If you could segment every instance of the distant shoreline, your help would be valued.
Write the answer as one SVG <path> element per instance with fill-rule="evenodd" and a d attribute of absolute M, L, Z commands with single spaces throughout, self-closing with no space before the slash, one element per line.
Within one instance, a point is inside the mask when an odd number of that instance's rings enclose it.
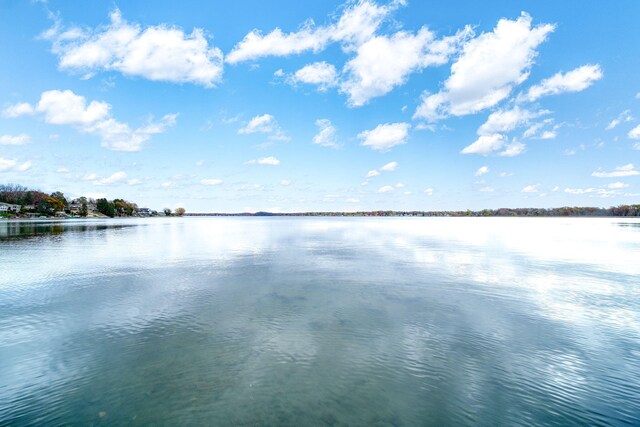
<path fill-rule="evenodd" d="M 584 207 L 538 208 L 511 208 L 489 209 L 478 211 L 390 211 L 323 212 L 301 212 L 285 213 L 263 212 L 251 213 L 247 212 L 239 213 L 185 213 L 184 216 L 195 217 L 245 216 L 252 217 L 290 216 L 299 217 L 640 217 L 640 205 L 621 205 L 621 206 L 606 208 Z"/>

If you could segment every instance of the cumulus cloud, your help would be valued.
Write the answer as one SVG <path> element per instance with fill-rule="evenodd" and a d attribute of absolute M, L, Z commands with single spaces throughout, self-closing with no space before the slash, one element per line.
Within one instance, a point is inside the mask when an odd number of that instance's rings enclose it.
<path fill-rule="evenodd" d="M 507 110 L 498 110 L 489 115 L 487 120 L 477 131 L 478 135 L 489 135 L 511 131 L 519 127 L 527 124 L 531 120 L 539 117 L 548 114 L 549 110 L 542 110 L 534 112 L 516 106 L 514 108 Z"/>
<path fill-rule="evenodd" d="M 464 43 L 461 54 L 451 67 L 451 76 L 445 81 L 443 90 L 435 94 L 424 94 L 422 102 L 414 114 L 414 118 L 436 121 L 450 115 L 459 116 L 471 114 L 492 107 L 510 95 L 514 86 L 521 84 L 528 78 L 530 69 L 537 54 L 537 48 L 554 29 L 554 25 L 544 24 L 532 27 L 532 18 L 524 12 L 517 20 L 501 19 L 492 32 L 485 33 Z"/>
<path fill-rule="evenodd" d="M 607 185 L 607 188 L 612 189 L 621 189 L 626 188 L 630 185 L 622 182 L 615 182 Z"/>
<path fill-rule="evenodd" d="M 639 140 L 640 138 L 640 125 L 638 125 L 628 132 L 628 136 L 630 139 Z"/>
<path fill-rule="evenodd" d="M 116 9 L 110 14 L 110 24 L 87 29 L 75 28 L 63 30 L 59 21 L 49 30 L 44 33 L 42 37 L 52 42 L 52 50 L 59 58 L 59 69 L 82 73 L 87 78 L 100 71 L 116 71 L 128 76 L 141 77 L 155 81 L 163 81 L 175 83 L 190 83 L 211 87 L 221 80 L 223 71 L 223 54 L 219 48 L 210 46 L 203 30 L 196 28 L 189 34 L 178 28 L 164 24 L 144 27 L 138 24 L 128 22 L 123 19 L 120 10 Z"/>
<path fill-rule="evenodd" d="M 539 192 L 538 188 L 540 184 L 535 184 L 531 185 L 528 185 L 524 187 L 521 191 L 521 192 L 526 193 L 535 193 Z"/>
<path fill-rule="evenodd" d="M 326 147 L 333 148 L 337 148 L 340 146 L 337 142 L 336 129 L 328 119 L 319 119 L 315 121 L 315 125 L 319 128 L 318 132 L 313 138 L 313 143 L 319 145 Z"/>
<path fill-rule="evenodd" d="M 150 139 L 152 135 L 162 133 L 176 123 L 177 114 L 167 114 L 159 121 L 150 121 L 137 129 L 131 129 L 128 124 L 120 122 L 110 116 L 111 107 L 107 102 L 95 101 L 87 102 L 86 98 L 76 94 L 70 90 L 52 90 L 43 92 L 34 110 L 42 115 L 46 123 L 58 125 L 71 125 L 83 133 L 94 134 L 100 137 L 103 147 L 117 151 L 140 151 L 145 141 Z"/>
<path fill-rule="evenodd" d="M 539 84 L 531 87 L 523 98 L 529 101 L 534 101 L 544 96 L 553 95 L 569 92 L 579 92 L 589 87 L 596 81 L 602 78 L 603 74 L 599 65 L 584 65 L 566 73 L 558 73 L 549 78 L 544 80 Z"/>
<path fill-rule="evenodd" d="M 202 179 L 201 181 L 200 179 L 200 184 L 210 186 L 214 186 L 219 185 L 223 183 L 223 180 L 219 179 Z"/>
<path fill-rule="evenodd" d="M 273 115 L 269 114 L 262 114 L 254 117 L 243 127 L 238 130 L 238 134 L 247 134 L 260 133 L 269 134 L 269 139 L 276 140 L 289 140 L 290 138 L 285 135 Z"/>
<path fill-rule="evenodd" d="M 512 141 L 509 143 L 507 138 L 501 134 L 494 134 L 490 135 L 480 135 L 477 140 L 468 146 L 461 150 L 461 154 L 476 154 L 484 156 L 487 156 L 491 154 L 497 154 L 504 157 L 511 157 L 516 156 L 524 152 L 526 145 L 518 141 Z"/>
<path fill-rule="evenodd" d="M 280 182 L 280 185 L 285 186 L 289 186 L 291 184 L 291 180 L 286 179 L 282 179 Z"/>
<path fill-rule="evenodd" d="M 521 154 L 525 151 L 526 145 L 518 141 L 512 141 L 511 143 L 506 145 L 504 151 L 500 152 L 498 156 L 507 157 L 514 157 Z"/>
<path fill-rule="evenodd" d="M 432 188 L 427 188 L 422 192 L 429 196 L 432 196 L 434 192 L 434 189 Z"/>
<path fill-rule="evenodd" d="M 31 140 L 28 134 L 24 134 L 12 135 L 4 135 L 0 136 L 0 145 L 23 145 L 29 143 Z"/>
<path fill-rule="evenodd" d="M 630 110 L 625 110 L 615 119 L 612 120 L 605 129 L 606 130 L 611 130 L 617 127 L 620 123 L 630 122 L 634 120 L 633 116 L 631 114 Z M 638 135 L 640 138 L 640 130 L 639 128 Z"/>
<path fill-rule="evenodd" d="M 471 34 L 471 29 L 468 27 L 453 36 L 437 40 L 432 32 L 424 27 L 414 34 L 406 31 L 401 31 L 389 36 L 380 35 L 372 37 L 357 48 L 355 57 L 348 61 L 344 68 L 345 79 L 341 85 L 340 91 L 348 95 L 348 104 L 352 106 L 361 106 L 368 103 L 370 99 L 387 94 L 395 87 L 404 84 L 410 74 L 420 71 L 427 67 L 445 64 L 451 55 L 459 49 L 459 45 Z"/>
<path fill-rule="evenodd" d="M 482 166 L 475 172 L 475 176 L 481 176 L 489 172 L 490 170 L 488 166 Z"/>
<path fill-rule="evenodd" d="M 630 163 L 622 166 L 616 167 L 614 171 L 609 172 L 597 171 L 593 171 L 592 176 L 600 178 L 626 177 L 640 175 L 640 171 L 636 170 L 634 165 Z"/>
<path fill-rule="evenodd" d="M 384 165 L 380 168 L 380 170 L 388 172 L 392 172 L 396 170 L 398 168 L 398 164 L 395 160 Z"/>
<path fill-rule="evenodd" d="M 26 171 L 30 169 L 32 164 L 31 161 L 28 161 L 21 163 L 14 159 L 7 159 L 0 157 L 0 172 L 12 171 L 17 172 L 22 172 Z"/>
<path fill-rule="evenodd" d="M 405 0 L 395 0 L 383 6 L 369 0 L 360 0 L 348 3 L 337 21 L 323 26 L 317 26 L 310 20 L 304 23 L 297 31 L 286 33 L 279 27 L 266 34 L 256 29 L 252 30 L 232 50 L 226 57 L 226 61 L 233 64 L 271 56 L 287 56 L 311 51 L 317 53 L 325 49 L 332 43 L 339 43 L 343 51 L 353 55 L 342 70 L 343 78 L 339 83 L 339 74 L 334 66 L 325 62 L 317 62 L 304 67 L 286 79 L 290 84 L 305 83 L 318 85 L 319 90 L 323 91 L 339 84 L 340 91 L 348 96 L 348 105 L 356 107 L 368 103 L 372 98 L 384 95 L 405 82 L 410 74 L 418 72 L 427 67 L 445 64 L 453 54 L 459 50 L 461 43 L 472 35 L 472 30 L 468 26 L 453 36 L 438 38 L 424 26 L 416 32 L 400 31 L 388 36 L 376 34 L 381 25 L 395 9 L 405 4 Z M 281 78 L 286 74 L 279 69 L 274 75 Z"/>
<path fill-rule="evenodd" d="M 107 185 L 114 184 L 120 182 L 126 178 L 127 174 L 122 171 L 118 171 L 120 172 L 116 172 L 108 177 L 103 178 L 98 180 L 95 180 L 93 183 L 97 185 Z"/>
<path fill-rule="evenodd" d="M 14 118 L 25 115 L 30 115 L 34 113 L 34 109 L 32 105 L 28 103 L 22 102 L 10 106 L 4 109 L 2 113 L 3 117 Z"/>
<path fill-rule="evenodd" d="M 382 124 L 371 130 L 364 131 L 358 134 L 358 138 L 362 140 L 361 145 L 369 147 L 374 150 L 381 151 L 387 151 L 395 146 L 405 144 L 407 141 L 408 132 L 411 126 L 407 123 L 388 123 Z"/>
<path fill-rule="evenodd" d="M 325 91 L 329 88 L 337 84 L 338 73 L 336 69 L 333 65 L 323 61 L 309 64 L 298 70 L 286 80 L 293 85 L 301 83 L 317 85 L 319 91 Z"/>
<path fill-rule="evenodd" d="M 247 164 L 254 164 L 265 165 L 276 166 L 280 164 L 280 160 L 272 156 L 268 156 L 270 157 L 259 158 L 261 159 L 256 159 L 245 162 Z"/>
<path fill-rule="evenodd" d="M 392 192 L 396 189 L 392 186 L 388 185 L 380 187 L 377 191 L 379 193 L 383 193 Z"/>
<path fill-rule="evenodd" d="M 257 29 L 252 30 L 238 43 L 226 57 L 228 63 L 234 64 L 246 61 L 251 61 L 270 56 L 286 56 L 311 51 L 316 53 L 322 51 L 331 43 L 340 42 L 345 51 L 352 51 L 359 45 L 371 38 L 384 20 L 393 10 L 403 3 L 402 1 L 393 2 L 385 6 L 380 6 L 369 0 L 360 0 L 345 8 L 337 22 L 324 26 L 317 26 L 310 20 L 304 23 L 297 31 L 286 33 L 277 28 L 266 34 Z"/>
<path fill-rule="evenodd" d="M 377 170 L 371 170 L 367 173 L 366 178 L 370 178 L 375 177 L 380 175 L 380 172 Z"/>

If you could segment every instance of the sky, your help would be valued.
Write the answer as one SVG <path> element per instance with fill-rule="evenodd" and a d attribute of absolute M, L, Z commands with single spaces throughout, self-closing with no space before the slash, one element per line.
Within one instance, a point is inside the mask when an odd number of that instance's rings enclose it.
<path fill-rule="evenodd" d="M 637 31 L 640 1 L 430 1 L 404 0 L 183 2 L 167 1 L 60 1 L 0 0 L 0 183 L 16 183 L 47 192 L 62 191 L 68 197 L 123 198 L 154 209 L 183 207 L 189 212 L 274 212 L 392 210 L 448 210 L 514 207 L 609 206 L 640 203 L 640 46 Z"/>

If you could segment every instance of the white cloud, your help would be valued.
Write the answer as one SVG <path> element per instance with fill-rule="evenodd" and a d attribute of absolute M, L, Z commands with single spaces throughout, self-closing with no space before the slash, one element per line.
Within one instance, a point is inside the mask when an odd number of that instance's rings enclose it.
<path fill-rule="evenodd" d="M 221 80 L 223 71 L 223 55 L 221 50 L 209 45 L 204 30 L 196 28 L 189 34 L 176 27 L 163 24 L 156 26 L 143 27 L 138 24 L 131 24 L 122 19 L 121 12 L 117 9 L 110 14 L 110 24 L 92 29 L 82 29 L 74 28 L 64 31 L 60 28 L 59 22 L 51 29 L 44 33 L 43 37 L 52 41 L 52 50 L 59 58 L 59 69 L 83 73 L 86 78 L 99 71 L 117 71 L 129 76 L 142 77 L 150 80 L 177 83 L 190 83 L 211 87 Z"/>
<path fill-rule="evenodd" d="M 371 149 L 381 151 L 386 151 L 397 145 L 405 144 L 411 126 L 407 123 L 387 123 L 385 124 L 380 124 L 374 129 L 361 132 L 357 137 L 362 140 L 361 145 L 370 147 Z"/>
<path fill-rule="evenodd" d="M 325 91 L 329 88 L 336 85 L 338 74 L 335 67 L 333 65 L 323 61 L 310 64 L 296 71 L 287 81 L 292 84 L 302 83 L 318 85 L 318 91 Z"/>
<path fill-rule="evenodd" d="M 433 121 L 452 115 L 461 116 L 474 113 L 494 106 L 509 95 L 513 88 L 526 80 L 537 53 L 536 49 L 554 29 L 553 25 L 547 24 L 531 27 L 532 18 L 524 12 L 517 20 L 501 19 L 492 32 L 485 33 L 465 43 L 459 58 L 451 67 L 451 75 L 445 82 L 443 91 L 433 95 L 425 94 L 423 101 L 414 114 L 414 118 L 421 118 Z"/>
<path fill-rule="evenodd" d="M 88 173 L 90 174 L 85 174 L 82 178 L 82 180 L 90 181 L 98 179 L 97 178 L 97 174 L 93 173 Z"/>
<path fill-rule="evenodd" d="M 484 135 L 480 136 L 477 140 L 468 146 L 464 148 L 461 152 L 463 154 L 477 154 L 481 155 L 486 156 L 492 153 L 501 149 L 505 145 L 506 141 L 506 137 L 501 134 L 494 134 L 492 135 Z"/>
<path fill-rule="evenodd" d="M 23 103 L 18 103 L 10 106 L 4 109 L 2 115 L 8 118 L 14 118 L 25 115 L 30 115 L 34 113 L 34 109 L 32 105 L 28 103 L 22 102 Z"/>
<path fill-rule="evenodd" d="M 29 135 L 23 133 L 18 135 L 4 135 L 0 136 L 0 145 L 23 145 L 29 143 L 31 140 Z"/>
<path fill-rule="evenodd" d="M 285 179 L 284 179 L 280 181 L 280 185 L 285 186 L 289 186 L 291 184 L 291 180 Z"/>
<path fill-rule="evenodd" d="M 429 196 L 433 195 L 434 189 L 432 188 L 427 188 L 422 192 Z"/>
<path fill-rule="evenodd" d="M 288 33 L 284 33 L 279 27 L 265 35 L 260 31 L 255 29 L 248 33 L 241 42 L 235 45 L 233 49 L 226 57 L 226 62 L 233 64 L 246 61 L 250 61 L 269 56 L 285 56 L 301 53 L 307 51 L 319 52 L 325 48 L 329 40 L 329 36 L 324 28 L 315 28 L 312 22 L 307 22 L 296 32 Z"/>
<path fill-rule="evenodd" d="M 603 74 L 599 65 L 585 65 L 563 74 L 560 72 L 547 79 L 543 80 L 540 84 L 531 87 L 523 98 L 529 101 L 534 101 L 544 96 L 553 95 L 569 92 L 579 92 L 589 87 L 596 81 L 602 78 Z"/>
<path fill-rule="evenodd" d="M 338 148 L 339 146 L 336 135 L 336 129 L 328 119 L 319 119 L 315 121 L 315 125 L 318 126 L 319 130 L 317 134 L 313 138 L 313 143 L 326 147 L 333 148 Z"/>
<path fill-rule="evenodd" d="M 607 185 L 607 188 L 612 189 L 621 189 L 629 187 L 629 184 L 628 184 L 621 182 L 615 182 Z"/>
<path fill-rule="evenodd" d="M 637 140 L 640 139 L 640 125 L 638 125 L 628 132 L 628 137 L 631 139 Z"/>
<path fill-rule="evenodd" d="M 505 150 L 499 153 L 499 156 L 506 157 L 514 157 L 524 152 L 526 148 L 526 145 L 518 141 L 513 141 L 505 146 Z"/>
<path fill-rule="evenodd" d="M 405 184 L 400 182 L 398 183 L 397 183 L 393 186 L 396 188 L 404 188 L 405 186 Z"/>
<path fill-rule="evenodd" d="M 557 132 L 555 131 L 544 131 L 540 136 L 539 138 L 543 140 L 547 140 L 556 138 L 557 136 Z"/>
<path fill-rule="evenodd" d="M 366 178 L 370 178 L 381 175 L 380 174 L 380 172 L 376 170 L 371 170 L 367 173 Z"/>
<path fill-rule="evenodd" d="M 510 143 L 507 143 L 507 138 L 501 134 L 495 134 L 491 135 L 480 135 L 477 140 L 460 151 L 463 154 L 476 154 L 484 156 L 487 156 L 491 154 L 497 154 L 503 157 L 514 157 L 524 152 L 526 145 L 520 142 L 515 140 Z"/>
<path fill-rule="evenodd" d="M 66 174 L 70 172 L 69 169 L 62 167 L 63 168 L 58 168 L 56 171 L 56 173 Z"/>
<path fill-rule="evenodd" d="M 489 172 L 490 170 L 488 166 L 482 166 L 475 172 L 475 176 L 481 176 Z"/>
<path fill-rule="evenodd" d="M 5 159 L 0 157 L 0 172 L 10 171 L 14 171 L 23 172 L 31 168 L 31 161 L 27 161 L 23 163 L 19 163 L 14 159 Z"/>
<path fill-rule="evenodd" d="M 577 195 L 594 194 L 592 195 L 605 198 L 609 197 L 613 197 L 621 194 L 619 191 L 610 189 L 600 188 L 595 188 L 591 187 L 589 188 L 565 188 L 564 192 L 567 193 Z"/>
<path fill-rule="evenodd" d="M 592 174 L 593 177 L 603 178 L 624 177 L 640 175 L 640 171 L 636 170 L 633 164 L 628 164 L 622 166 L 616 167 L 614 171 L 610 172 L 595 171 Z"/>
<path fill-rule="evenodd" d="M 499 176 L 502 177 L 508 177 L 513 176 L 513 173 L 509 172 L 503 172 L 499 173 Z"/>
<path fill-rule="evenodd" d="M 509 110 L 501 110 L 491 113 L 487 120 L 478 130 L 478 135 L 492 135 L 498 133 L 511 131 L 526 124 L 532 119 L 536 118 L 549 113 L 549 110 L 541 110 L 537 112 L 534 112 L 516 107 Z"/>
<path fill-rule="evenodd" d="M 270 114 L 262 114 L 254 117 L 243 127 L 238 130 L 238 134 L 246 134 L 261 133 L 270 134 L 269 139 L 276 140 L 289 140 L 290 138 L 286 136 L 281 129 L 274 116 Z"/>
<path fill-rule="evenodd" d="M 625 110 L 615 119 L 612 120 L 605 129 L 606 130 L 611 130 L 618 126 L 619 124 L 627 122 L 630 122 L 634 120 L 633 116 L 631 114 L 630 110 Z M 639 131 L 639 137 L 640 135 L 640 129 Z"/>
<path fill-rule="evenodd" d="M 478 190 L 479 192 L 483 192 L 487 193 L 494 192 L 495 190 L 495 189 L 489 186 L 486 186 L 479 189 Z"/>
<path fill-rule="evenodd" d="M 266 34 L 256 29 L 248 33 L 232 50 L 226 57 L 226 61 L 233 64 L 246 61 L 250 61 L 269 56 L 287 56 L 308 51 L 319 52 L 323 50 L 332 42 L 341 42 L 344 50 L 351 51 L 364 42 L 372 37 L 383 21 L 401 2 L 393 2 L 386 6 L 379 6 L 368 0 L 360 0 L 345 8 L 337 23 L 324 26 L 315 26 L 314 22 L 310 20 L 306 22 L 295 32 L 287 33 L 278 28 Z"/>
<path fill-rule="evenodd" d="M 268 157 L 252 160 L 245 162 L 245 164 L 254 164 L 265 165 L 276 166 L 280 164 L 280 161 L 276 158 L 272 156 Z"/>
<path fill-rule="evenodd" d="M 404 84 L 411 73 L 418 72 L 427 67 L 446 63 L 451 55 L 457 51 L 461 42 L 465 40 L 471 33 L 469 26 L 454 36 L 436 40 L 434 34 L 424 26 L 415 34 L 405 31 L 401 31 L 389 36 L 376 36 L 369 39 L 357 48 L 356 56 L 349 60 L 345 66 L 343 72 L 347 77 L 341 85 L 341 92 L 348 94 L 348 103 L 352 106 L 361 106 L 368 103 L 370 99 L 387 94 L 395 87 Z"/>
<path fill-rule="evenodd" d="M 76 94 L 70 90 L 50 90 L 42 93 L 34 111 L 42 114 L 46 123 L 58 125 L 70 125 L 82 132 L 99 136 L 103 147 L 117 151 L 137 151 L 141 150 L 143 143 L 150 139 L 152 135 L 164 132 L 176 123 L 177 114 L 167 114 L 158 122 L 150 121 L 143 126 L 133 130 L 125 123 L 119 122 L 110 116 L 111 106 L 105 102 L 95 101 L 87 102 L 86 98 Z"/>
<path fill-rule="evenodd" d="M 583 188 L 585 189 L 579 188 L 565 188 L 564 192 L 571 194 L 579 195 L 592 193 L 596 191 L 598 189 L 594 188 Z"/>
<path fill-rule="evenodd" d="M 528 185 L 524 187 L 521 191 L 521 192 L 526 193 L 535 193 L 539 192 L 539 190 L 538 188 L 540 184 L 534 184 L 532 185 Z"/>
<path fill-rule="evenodd" d="M 388 172 L 392 172 L 396 170 L 398 167 L 398 163 L 394 161 L 393 161 L 383 165 L 380 169 L 380 170 Z"/>
<path fill-rule="evenodd" d="M 201 181 L 200 179 L 200 184 L 210 186 L 214 186 L 219 185 L 223 183 L 223 180 L 219 179 L 202 179 Z"/>
<path fill-rule="evenodd" d="M 118 171 L 120 172 L 116 172 L 110 176 L 97 180 L 96 179 L 93 183 L 97 185 L 108 185 L 112 184 L 117 183 L 123 180 L 127 177 L 126 173 L 122 171 Z"/>
<path fill-rule="evenodd" d="M 238 134 L 248 134 L 260 132 L 261 133 L 269 133 L 273 132 L 277 125 L 274 116 L 267 114 L 263 114 L 252 118 L 245 127 L 239 129 Z"/>
<path fill-rule="evenodd" d="M 142 184 L 142 183 L 139 179 L 135 179 L 135 178 L 127 181 L 127 185 L 132 186 L 134 186 Z"/>
<path fill-rule="evenodd" d="M 52 124 L 65 125 L 84 126 L 91 125 L 99 121 L 108 119 L 111 106 L 107 102 L 91 101 L 88 105 L 85 97 L 76 94 L 70 90 L 52 90 L 43 92 L 35 110 L 36 111 L 44 114 L 45 122 Z"/>
<path fill-rule="evenodd" d="M 175 184 L 172 182 L 163 182 L 161 185 L 161 187 L 165 188 L 169 188 L 174 187 Z"/>
<path fill-rule="evenodd" d="M 379 193 L 385 193 L 394 191 L 396 189 L 392 186 L 388 185 L 380 187 L 377 191 Z"/>
<path fill-rule="evenodd" d="M 195 166 L 198 167 L 200 167 L 204 165 L 204 160 L 199 160 L 195 162 Z"/>

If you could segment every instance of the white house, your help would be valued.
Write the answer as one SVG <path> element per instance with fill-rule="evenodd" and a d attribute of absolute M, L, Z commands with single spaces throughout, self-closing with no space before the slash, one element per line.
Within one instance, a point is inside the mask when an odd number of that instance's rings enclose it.
<path fill-rule="evenodd" d="M 21 205 L 12 204 L 0 202 L 0 213 L 4 213 L 11 212 L 17 213 L 21 210 Z"/>

